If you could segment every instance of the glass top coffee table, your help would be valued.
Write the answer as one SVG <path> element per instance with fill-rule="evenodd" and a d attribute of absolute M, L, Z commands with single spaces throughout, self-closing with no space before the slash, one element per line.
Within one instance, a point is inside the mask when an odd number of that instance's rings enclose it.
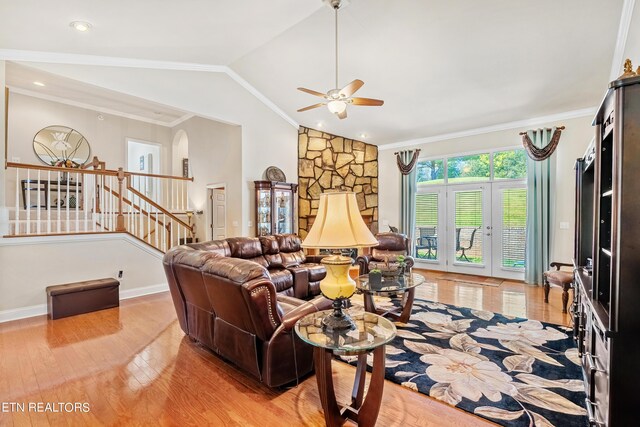
<path fill-rule="evenodd" d="M 383 394 L 385 367 L 385 345 L 396 336 L 396 328 L 391 321 L 375 314 L 367 312 L 349 313 L 357 329 L 333 332 L 324 332 L 321 322 L 325 316 L 332 314 L 332 309 L 310 314 L 300 319 L 295 326 L 295 332 L 304 341 L 314 346 L 314 364 L 319 393 L 327 426 L 342 426 L 347 418 L 351 419 L 362 426 L 374 426 L 378 415 Z M 331 365 L 334 355 L 357 355 L 358 360 L 350 404 L 341 406 L 337 402 L 334 389 Z M 367 393 L 365 397 L 365 383 L 367 367 L 367 355 L 373 351 L 372 371 Z"/>
<path fill-rule="evenodd" d="M 383 277 L 380 283 L 372 283 L 369 279 L 369 275 L 365 275 L 359 276 L 356 280 L 356 286 L 359 291 L 363 293 L 365 308 L 366 312 L 376 313 L 381 315 L 406 324 L 409 320 L 415 295 L 415 288 L 425 282 L 425 278 L 422 275 L 413 273 L 396 277 Z M 403 293 L 401 305 L 387 310 L 376 308 L 373 297 L 376 295 L 382 296 L 386 296 Z"/>

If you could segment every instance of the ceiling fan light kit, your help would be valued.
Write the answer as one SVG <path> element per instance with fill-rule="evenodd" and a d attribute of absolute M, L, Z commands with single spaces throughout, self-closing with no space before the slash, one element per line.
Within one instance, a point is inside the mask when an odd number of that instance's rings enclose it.
<path fill-rule="evenodd" d="M 356 79 L 345 86 L 341 89 L 338 88 L 338 10 L 347 5 L 349 3 L 345 0 L 323 0 L 323 2 L 334 9 L 335 23 L 335 84 L 336 88 L 329 90 L 326 94 L 310 89 L 300 87 L 297 89 L 304 92 L 319 97 L 324 98 L 325 102 L 319 103 L 302 108 L 296 111 L 302 112 L 326 105 L 329 111 L 337 116 L 338 118 L 343 119 L 347 117 L 347 104 L 363 106 L 381 106 L 385 102 L 377 99 L 352 97 L 352 95 L 364 85 L 364 81 Z"/>

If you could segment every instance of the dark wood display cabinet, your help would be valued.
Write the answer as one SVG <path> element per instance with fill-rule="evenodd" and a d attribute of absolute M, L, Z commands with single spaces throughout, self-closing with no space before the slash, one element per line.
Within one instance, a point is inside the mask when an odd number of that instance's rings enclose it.
<path fill-rule="evenodd" d="M 294 223 L 296 215 L 295 208 L 295 196 L 298 185 L 293 183 L 287 183 L 271 181 L 254 181 L 256 198 L 255 203 L 256 216 L 255 219 L 257 236 L 285 233 L 294 233 Z"/>
<path fill-rule="evenodd" d="M 621 426 L 638 425 L 638 408 L 636 391 L 640 381 L 640 171 L 638 164 L 640 157 L 640 76 L 612 82 L 593 123 L 596 128 L 595 138 L 584 157 L 576 162 L 576 235 L 574 259 L 576 284 L 573 308 L 575 336 L 581 357 L 587 397 L 586 404 L 590 426 Z"/>

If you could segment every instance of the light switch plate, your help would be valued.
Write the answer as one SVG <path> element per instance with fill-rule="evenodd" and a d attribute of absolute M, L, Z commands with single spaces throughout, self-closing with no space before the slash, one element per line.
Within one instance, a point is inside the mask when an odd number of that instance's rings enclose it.
<path fill-rule="evenodd" d="M 569 228 L 569 224 L 570 226 L 569 222 L 560 222 L 560 229 L 564 230 L 568 230 Z"/>
<path fill-rule="evenodd" d="M 232 224 L 233 227 L 238 227 L 239 225 L 238 221 L 233 221 Z"/>
<path fill-rule="evenodd" d="M 252 227 L 253 224 L 252 221 L 248 221 L 248 227 Z"/>

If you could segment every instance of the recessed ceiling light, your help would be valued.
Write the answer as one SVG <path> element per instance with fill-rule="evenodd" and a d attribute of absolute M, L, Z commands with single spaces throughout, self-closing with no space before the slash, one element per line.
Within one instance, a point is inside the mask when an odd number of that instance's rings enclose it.
<path fill-rule="evenodd" d="M 361 136 L 360 137 L 364 139 L 368 138 L 367 137 L 367 135 L 363 133 L 359 135 Z"/>
<path fill-rule="evenodd" d="M 98 120 L 102 121 L 104 120 L 104 116 L 102 114 L 98 114 L 97 117 Z"/>
<path fill-rule="evenodd" d="M 81 32 L 85 32 L 89 30 L 92 27 L 91 24 L 85 21 L 74 21 L 70 23 L 70 27 L 71 27 Z"/>
<path fill-rule="evenodd" d="M 318 122 L 317 125 L 318 128 L 322 128 L 323 127 L 323 123 L 322 122 Z"/>
<path fill-rule="evenodd" d="M 39 81 L 34 81 L 33 84 L 37 86 L 44 87 L 45 85 L 45 84 Z"/>

